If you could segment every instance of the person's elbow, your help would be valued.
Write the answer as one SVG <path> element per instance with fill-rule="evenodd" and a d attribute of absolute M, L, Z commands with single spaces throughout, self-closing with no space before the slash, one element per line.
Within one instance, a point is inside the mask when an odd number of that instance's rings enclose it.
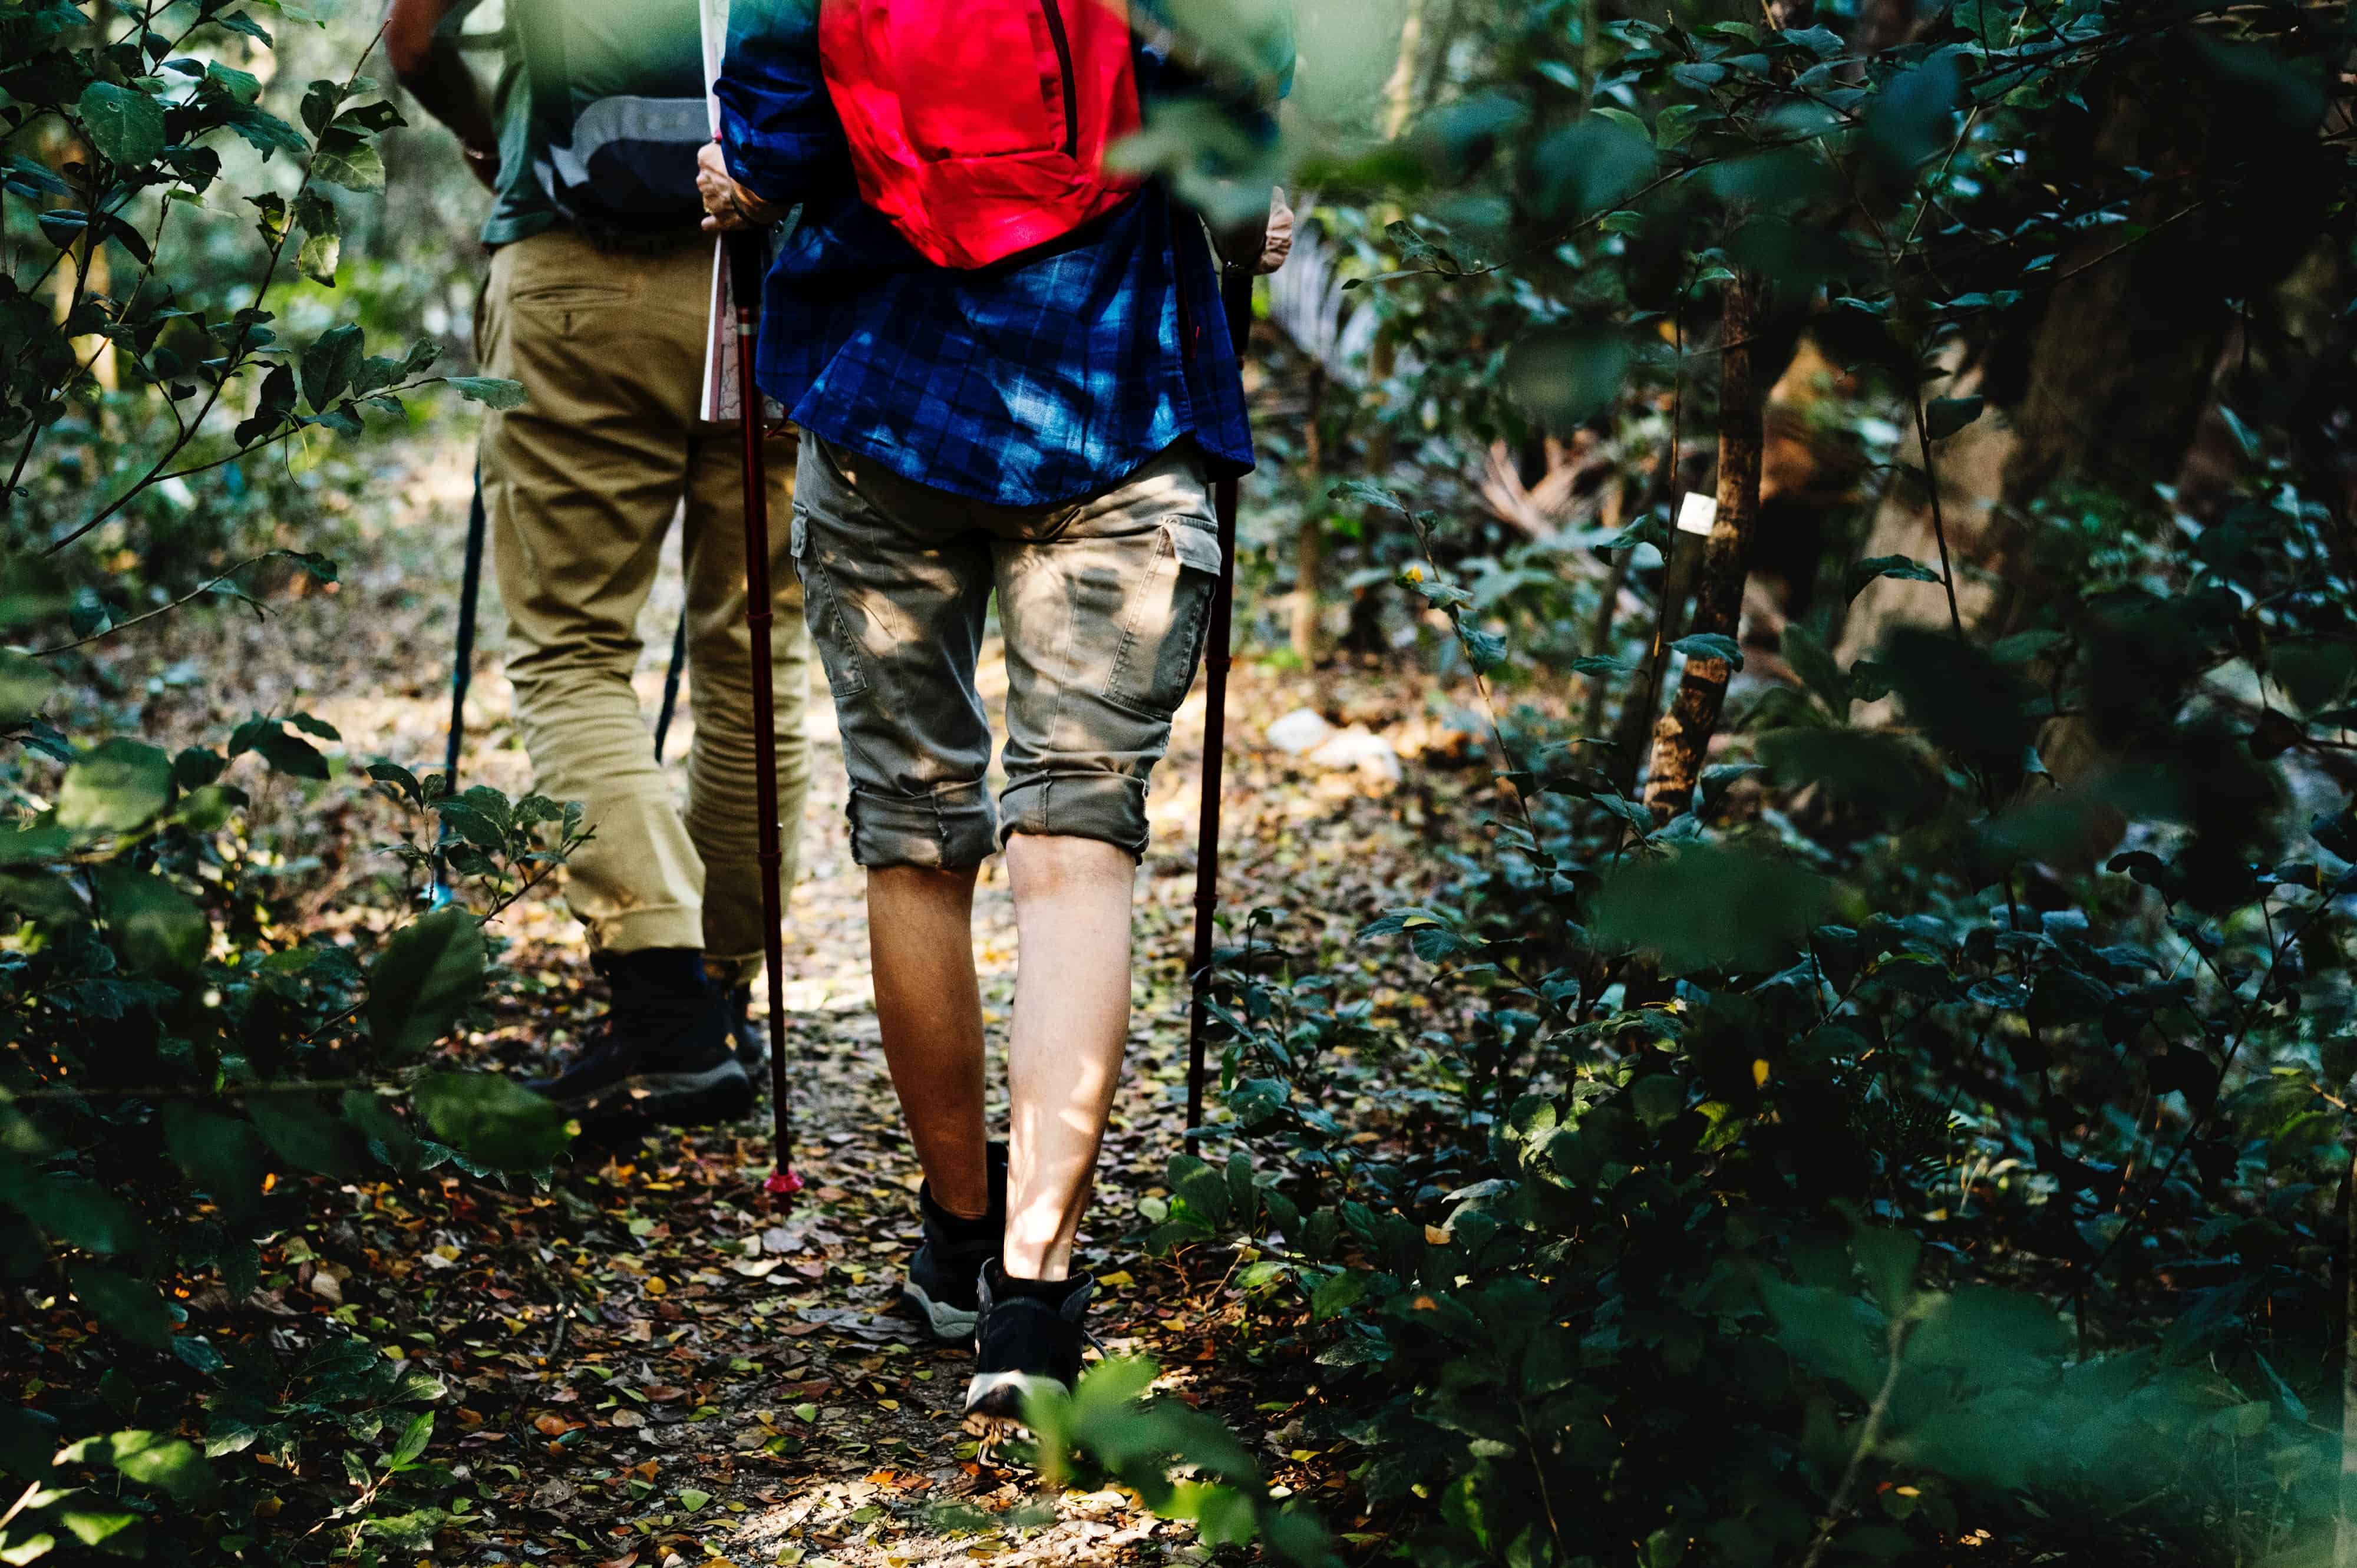
<path fill-rule="evenodd" d="M 397 0 L 387 18 L 383 40 L 386 61 L 400 85 L 413 91 L 433 74 L 441 14 L 447 7 L 414 0 Z"/>

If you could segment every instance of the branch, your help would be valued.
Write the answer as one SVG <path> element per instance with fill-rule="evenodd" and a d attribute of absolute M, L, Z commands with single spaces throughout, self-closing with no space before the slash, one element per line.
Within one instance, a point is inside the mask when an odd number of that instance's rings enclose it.
<path fill-rule="evenodd" d="M 54 555 L 115 516 L 134 497 L 166 476 L 169 463 L 182 452 L 219 403 L 233 376 L 242 368 L 252 325 L 243 323 L 230 345 L 223 369 L 194 418 L 189 421 L 187 429 L 129 489 L 86 521 L 44 548 L 42 555 Z M 289 218 L 271 248 L 264 274 L 253 298 L 256 307 L 273 285 L 286 245 L 297 227 Z M 345 95 L 383 36 L 386 24 L 382 24 L 356 59 L 342 84 Z M 295 195 L 297 199 L 310 188 L 319 154 L 316 141 Z"/>
<path fill-rule="evenodd" d="M 73 641 L 31 651 L 30 657 L 41 658 L 52 657 L 95 643 L 124 630 L 168 613 L 206 595 L 246 568 L 275 557 L 291 557 L 296 553 L 282 549 L 274 549 L 242 561 L 187 595 L 137 616 Z"/>

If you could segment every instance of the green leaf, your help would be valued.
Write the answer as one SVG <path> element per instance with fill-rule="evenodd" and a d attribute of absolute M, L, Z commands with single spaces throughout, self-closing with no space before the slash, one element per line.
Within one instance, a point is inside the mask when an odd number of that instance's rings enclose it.
<path fill-rule="evenodd" d="M 1925 419 L 1929 436 L 1934 440 L 1943 439 L 1971 424 L 1981 416 L 1986 403 L 1982 395 L 1933 399 L 1925 405 Z"/>
<path fill-rule="evenodd" d="M 567 1120 L 554 1105 L 502 1075 L 443 1071 L 424 1075 L 413 1088 L 414 1103 L 433 1135 L 492 1169 L 529 1171 L 544 1168 L 562 1154 L 573 1133 Z"/>
<path fill-rule="evenodd" d="M 1605 879 L 1594 901 L 1592 929 L 1605 941 L 1659 952 L 1674 973 L 1714 966 L 1752 971 L 1769 966 L 1802 935 L 1824 919 L 1833 904 L 1833 886 L 1803 868 L 1748 851 L 1706 843 L 1689 843 L 1673 856 L 1631 862 Z"/>
<path fill-rule="evenodd" d="M 11 726 L 35 714 L 59 689 L 60 681 L 44 662 L 28 655 L 0 649 L 0 726 Z"/>
<path fill-rule="evenodd" d="M 682 1509 L 690 1513 L 700 1512 L 711 1500 L 711 1494 L 692 1487 L 682 1489 L 677 1495 L 677 1499 Z"/>
<path fill-rule="evenodd" d="M 333 233 L 313 233 L 307 235 L 297 254 L 297 268 L 302 274 L 328 287 L 335 286 L 340 255 L 340 237 Z"/>
<path fill-rule="evenodd" d="M 306 1098 L 279 1094 L 254 1098 L 249 1109 L 253 1125 L 268 1146 L 297 1169 L 330 1176 L 350 1177 L 361 1174 L 368 1168 L 364 1149 L 357 1133 L 343 1121 Z"/>
<path fill-rule="evenodd" d="M 306 349 L 301 360 L 301 382 L 305 398 L 314 410 L 325 410 L 349 386 L 363 358 L 361 328 L 349 323 L 329 329 Z"/>
<path fill-rule="evenodd" d="M 1898 70 L 1886 79 L 1869 108 L 1865 124 L 1867 146 L 1894 172 L 1907 176 L 1943 150 L 1953 135 L 1954 110 L 1961 81 L 1955 48 L 1945 48 L 1933 53 L 1917 64 Z"/>
<path fill-rule="evenodd" d="M 1916 1273 L 1921 1251 L 1921 1239 L 1911 1232 L 1878 1228 L 1862 1228 L 1852 1237 L 1851 1252 L 1875 1297 L 1888 1316 L 1896 1318 L 1905 1315 L 1914 1302 Z"/>
<path fill-rule="evenodd" d="M 63 613 L 70 599 L 55 565 L 38 556 L 22 555 L 0 562 L 0 630 L 6 630 Z"/>
<path fill-rule="evenodd" d="M 117 860 L 100 868 L 94 877 L 99 907 L 130 969 L 141 972 L 187 973 L 195 971 L 202 961 L 210 938 L 210 926 L 201 907 L 160 873 L 144 872 Z"/>
<path fill-rule="evenodd" d="M 145 1227 L 127 1206 L 91 1178 L 76 1175 L 38 1174 L 0 1164 L 0 1195 L 59 1241 L 95 1253 L 113 1254 L 135 1251 L 145 1238 Z"/>
<path fill-rule="evenodd" d="M 1343 1270 L 1329 1276 L 1319 1284 L 1312 1294 L 1310 1305 L 1313 1320 L 1325 1321 L 1337 1316 L 1361 1299 L 1366 1290 L 1366 1275 L 1360 1271 Z"/>
<path fill-rule="evenodd" d="M 261 82 L 254 75 L 216 61 L 209 63 L 206 68 L 207 78 L 225 91 L 237 102 L 250 104 L 257 100 L 261 91 Z"/>
<path fill-rule="evenodd" d="M 423 1454 L 432 1438 L 434 1424 L 432 1412 L 420 1412 L 409 1422 L 391 1455 L 390 1467 L 398 1472 L 408 1466 Z"/>
<path fill-rule="evenodd" d="M 82 1440 L 59 1453 L 59 1461 L 100 1466 L 111 1465 L 134 1484 L 154 1488 L 181 1502 L 191 1502 L 209 1497 L 217 1485 L 209 1463 L 191 1443 L 144 1430 L 130 1430 Z"/>
<path fill-rule="evenodd" d="M 75 106 L 93 145 L 109 159 L 126 170 L 142 169 L 155 162 L 166 146 L 165 109 L 156 99 L 138 90 L 101 81 L 91 82 L 81 93 Z"/>
<path fill-rule="evenodd" d="M 364 194 L 383 189 L 386 182 L 386 169 L 379 149 L 359 132 L 340 126 L 329 128 L 319 139 L 317 153 L 312 166 L 312 177 Z"/>
<path fill-rule="evenodd" d="M 9 1568 L 19 1568 L 42 1559 L 56 1547 L 56 1538 L 45 1530 L 27 1535 L 18 1532 L 0 1532 L 0 1563 L 7 1564 Z"/>
<path fill-rule="evenodd" d="M 1329 499 L 1397 512 L 1405 516 L 1409 514 L 1409 508 L 1401 497 L 1382 486 L 1364 480 L 1352 479 L 1337 482 L 1329 492 Z"/>
<path fill-rule="evenodd" d="M 443 1038 L 481 992 L 486 967 L 485 946 L 479 922 L 465 909 L 451 908 L 430 914 L 396 932 L 370 970 L 367 1019 L 372 1042 L 390 1056 L 405 1057 L 419 1053 Z"/>
<path fill-rule="evenodd" d="M 2267 671 L 2300 714 L 2312 714 L 2334 703 L 2348 687 L 2352 677 L 2357 675 L 2357 648 L 2346 643 L 2307 639 L 2278 642 L 2269 647 L 2266 657 Z M 5 714 L 6 704 L 0 701 L 0 714 Z"/>
<path fill-rule="evenodd" d="M 1671 643 L 1669 648 L 1690 660 L 1716 660 L 1739 671 L 1744 667 L 1744 655 L 1740 647 L 1732 637 L 1717 633 L 1696 633 L 1681 638 Z"/>
<path fill-rule="evenodd" d="M 155 1285 L 96 1263 L 77 1263 L 68 1273 L 72 1294 L 91 1312 L 103 1328 L 130 1343 L 150 1350 L 168 1349 L 175 1322 Z"/>
<path fill-rule="evenodd" d="M 1486 674 L 1504 663 L 1508 655 L 1508 643 L 1502 635 L 1459 624 L 1458 634 L 1469 661 L 1476 671 Z"/>
<path fill-rule="evenodd" d="M 1932 583 L 1943 581 L 1938 571 L 1905 555 L 1894 554 L 1862 559 L 1848 566 L 1845 575 L 1846 596 L 1852 600 L 1871 582 L 1880 577 Z"/>
<path fill-rule="evenodd" d="M 528 396 L 522 383 L 515 381 L 477 376 L 447 377 L 447 383 L 466 400 L 481 403 L 495 411 L 511 410 L 524 405 Z"/>
<path fill-rule="evenodd" d="M 177 1102 L 167 1102 L 159 1108 L 166 1147 L 186 1174 L 192 1187 L 211 1199 L 227 1215 L 240 1219 L 252 1217 L 258 1208 L 268 1164 L 261 1141 L 253 1126 L 242 1119 Z"/>
<path fill-rule="evenodd" d="M 55 820 L 66 828 L 86 832 L 129 832 L 149 822 L 166 809 L 171 792 L 171 761 L 163 749 L 124 737 L 113 737 L 87 752 L 66 771 L 55 805 Z"/>
<path fill-rule="evenodd" d="M 1510 396 L 1552 431 L 1563 434 L 1589 418 L 1619 393 L 1633 353 L 1626 335 L 1610 330 L 1545 328 L 1524 336 L 1509 349 L 1504 367 L 1504 384 Z"/>
<path fill-rule="evenodd" d="M 255 718 L 240 725 L 231 734 L 228 752 L 231 758 L 249 751 L 259 754 L 272 769 L 292 777 L 325 781 L 332 776 L 326 757 L 311 743 L 287 732 L 286 722 L 274 718 Z"/>
<path fill-rule="evenodd" d="M 143 1523 L 138 1514 L 83 1506 L 54 1508 L 47 1517 L 64 1527 L 81 1544 L 113 1556 L 135 1558 L 144 1557 Z"/>

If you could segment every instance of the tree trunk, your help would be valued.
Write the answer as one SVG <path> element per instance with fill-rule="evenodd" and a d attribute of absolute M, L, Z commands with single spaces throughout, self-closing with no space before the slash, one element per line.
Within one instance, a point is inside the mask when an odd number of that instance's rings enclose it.
<path fill-rule="evenodd" d="M 1739 629 L 1748 551 L 1759 510 L 1764 431 L 1764 387 L 1754 340 L 1765 322 L 1760 279 L 1740 271 L 1726 285 L 1721 335 L 1720 446 L 1717 494 L 1718 512 L 1703 556 L 1690 633 L 1736 636 Z M 1689 805 L 1723 707 L 1732 667 L 1724 659 L 1689 657 L 1675 700 L 1655 728 L 1644 798 L 1657 817 L 1667 819 Z"/>
<path fill-rule="evenodd" d="M 1409 0 L 1403 20 L 1395 68 L 1384 89 L 1385 112 L 1383 128 L 1385 139 L 1394 141 L 1404 134 L 1416 110 L 1417 67 L 1424 33 L 1426 0 Z"/>
<path fill-rule="evenodd" d="M 1963 618 L 1967 628 L 1996 634 L 2040 597 L 2066 585 L 2038 580 L 2025 521 L 2039 500 L 2082 485 L 2147 505 L 2152 483 L 2178 478 L 2206 407 L 2233 320 L 2222 278 L 2265 289 L 2296 258 L 2256 255 L 2234 166 L 2219 156 L 2221 104 L 2183 90 L 2147 63 L 2123 70 L 2104 91 L 2086 162 L 2091 168 L 2183 168 L 2202 177 L 2156 182 L 2128 205 L 2151 237 L 2126 246 L 2111 229 L 2092 232 L 2058 260 L 2056 283 L 2024 336 L 1997 335 L 1924 396 L 1984 394 L 1991 412 L 1932 447 Z M 1948 609 L 1940 586 L 1884 577 L 1868 585 L 1852 607 L 1837 656 L 1843 664 L 1871 654 L 1896 624 L 1944 624 Z M 1862 555 L 1904 554 L 1927 563 L 1937 556 L 1923 485 L 1900 478 L 1878 510 Z"/>

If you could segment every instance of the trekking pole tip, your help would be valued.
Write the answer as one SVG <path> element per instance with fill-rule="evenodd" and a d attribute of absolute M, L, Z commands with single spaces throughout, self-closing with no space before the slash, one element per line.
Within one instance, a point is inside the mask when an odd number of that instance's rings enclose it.
<path fill-rule="evenodd" d="M 788 1167 L 781 1166 L 774 1171 L 764 1182 L 763 1190 L 772 1197 L 788 1198 L 803 1190 L 804 1183 L 799 1174 Z"/>

